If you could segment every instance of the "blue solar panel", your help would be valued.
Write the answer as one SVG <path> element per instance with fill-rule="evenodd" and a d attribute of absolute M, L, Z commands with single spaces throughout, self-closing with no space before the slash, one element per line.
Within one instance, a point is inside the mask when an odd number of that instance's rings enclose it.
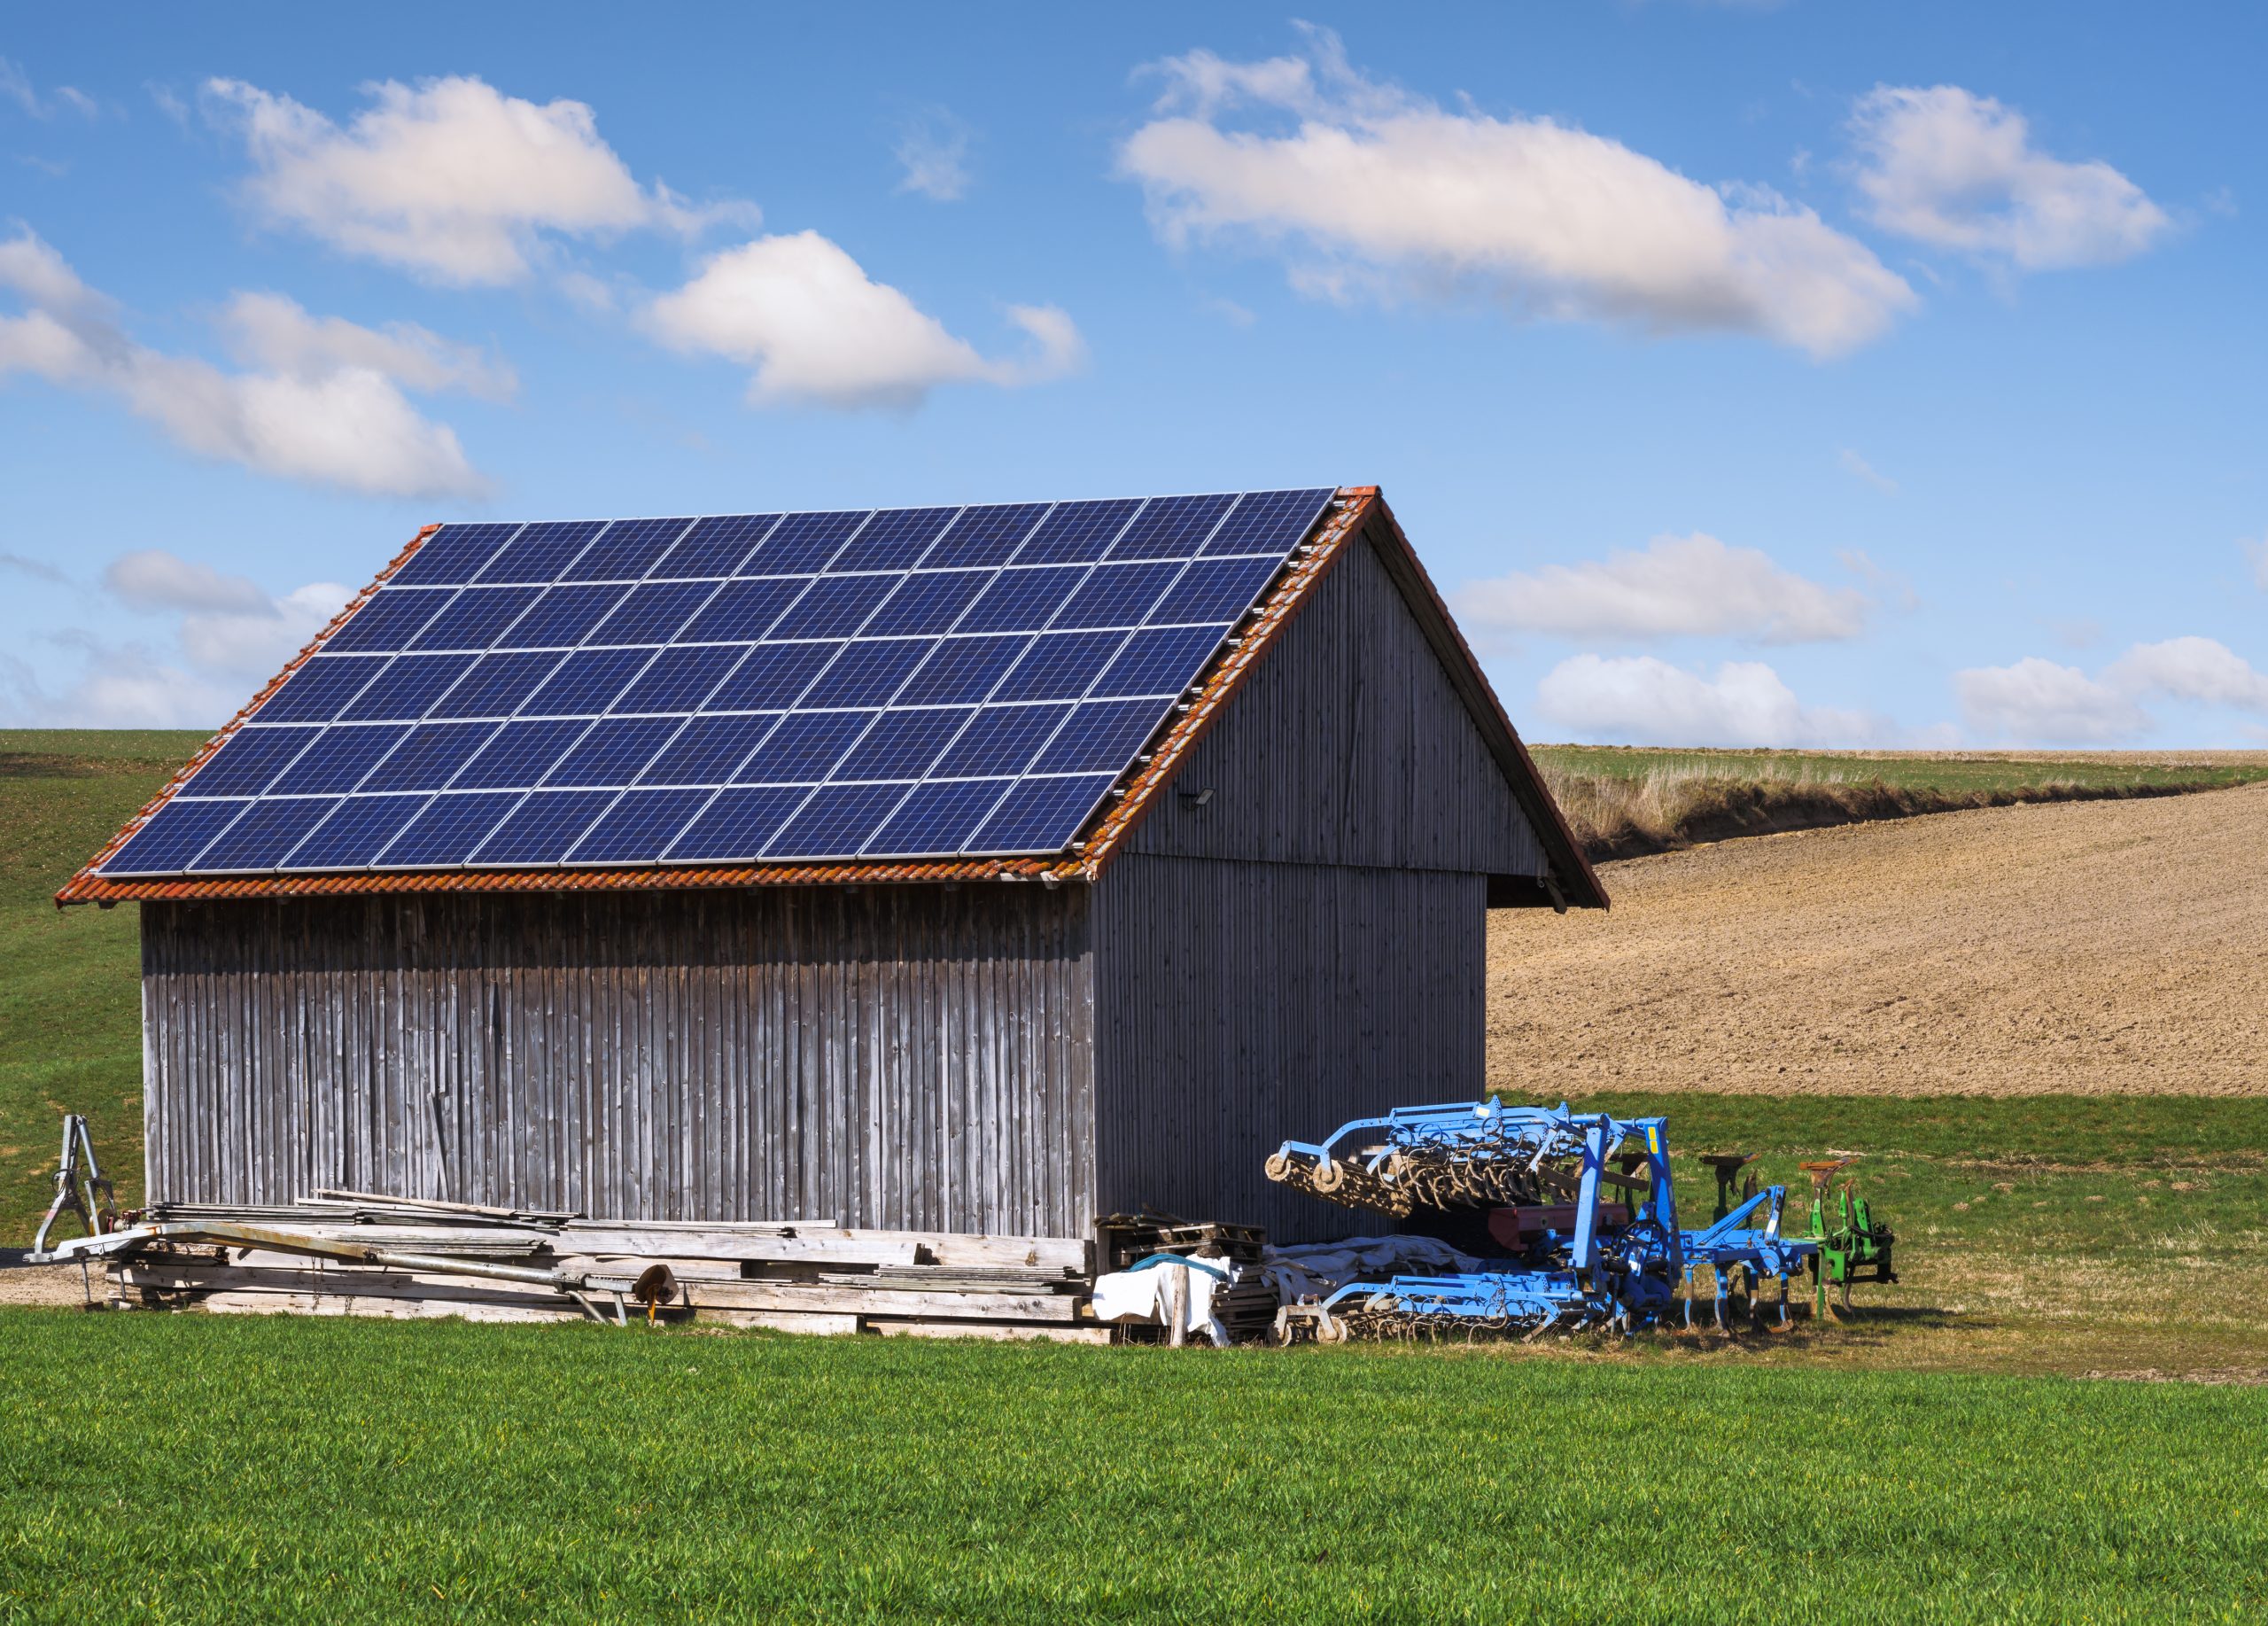
<path fill-rule="evenodd" d="M 1112 560 L 1184 558 L 1193 556 L 1236 498 L 1232 494 L 1172 497 L 1151 502 L 1110 548 Z"/>
<path fill-rule="evenodd" d="M 1121 772 L 1126 766 L 1156 727 L 1166 712 L 1166 704 L 1156 698 L 1090 702 L 1076 708 L 1033 764 L 1033 773 Z"/>
<path fill-rule="evenodd" d="M 428 715 L 438 718 L 495 717 L 512 715 L 565 658 L 558 650 L 493 654 L 480 658 L 431 709 Z"/>
<path fill-rule="evenodd" d="M 469 861 L 483 866 L 535 866 L 556 864 L 615 799 L 615 792 L 605 790 L 538 791 L 529 794 L 473 852 Z"/>
<path fill-rule="evenodd" d="M 1086 563 L 1100 559 L 1142 505 L 1137 499 L 1063 503 L 1052 509 L 1015 556 L 1016 564 Z"/>
<path fill-rule="evenodd" d="M 930 782 L 918 786 L 869 839 L 864 851 L 866 854 L 917 857 L 951 856 L 960 852 L 1011 783 L 1006 778 Z"/>
<path fill-rule="evenodd" d="M 536 601 L 542 589 L 531 586 L 495 587 L 478 587 L 462 589 L 408 642 L 408 648 L 419 650 L 485 650 Z"/>
<path fill-rule="evenodd" d="M 1149 628 L 1134 634 L 1095 682 L 1090 693 L 1097 696 L 1122 696 L 1138 695 L 1175 695 L 1189 685 L 1192 674 L 1199 671 L 1228 633 L 1225 625 Z"/>
<path fill-rule="evenodd" d="M 384 670 L 388 661 L 383 657 L 318 655 L 307 661 L 260 709 L 259 717 L 262 722 L 299 721 L 327 721 L 335 718 L 369 682 Z"/>
<path fill-rule="evenodd" d="M 101 868 L 107 875 L 155 875 L 183 873 L 199 852 L 252 804 L 240 799 L 194 800 L 177 798 L 164 805 Z"/>
<path fill-rule="evenodd" d="M 1049 626 L 1057 628 L 1074 628 L 1138 626 L 1183 568 L 1179 563 L 1146 563 L 1128 564 L 1108 564 L 1097 567 L 1063 604 Z"/>
<path fill-rule="evenodd" d="M 447 608 L 457 595 L 448 591 L 389 587 L 381 590 L 364 603 L 325 644 L 326 650 L 336 653 L 390 651 L 404 649 L 431 619 Z"/>
<path fill-rule="evenodd" d="M 807 583 L 792 578 L 765 578 L 729 581 L 720 587 L 679 636 L 687 642 L 749 642 L 763 637 L 786 609 L 801 594 Z"/>
<path fill-rule="evenodd" d="M 517 791 L 436 795 L 382 852 L 380 861 L 387 867 L 454 867 L 464 863 L 501 821 L 522 798 Z"/>
<path fill-rule="evenodd" d="M 703 708 L 709 712 L 778 710 L 792 704 L 804 694 L 816 675 L 845 646 L 829 643 L 757 644 L 709 698 Z"/>
<path fill-rule="evenodd" d="M 655 579 L 716 578 L 732 575 L 781 517 L 778 513 L 706 518 L 699 521 L 664 555 L 650 573 Z"/>
<path fill-rule="evenodd" d="M 1011 504 L 965 509 L 922 561 L 929 568 L 989 567 L 1006 564 L 1048 508 L 1044 504 Z"/>
<path fill-rule="evenodd" d="M 643 578 L 693 522 L 680 517 L 617 521 L 610 525 L 575 561 L 571 573 L 577 580 L 595 582 L 634 581 Z"/>
<path fill-rule="evenodd" d="M 968 633 L 1036 631 L 1046 626 L 1057 611 L 1086 578 L 1087 569 L 1072 564 L 1039 568 L 1011 568 L 1004 570 L 965 613 L 955 630 Z"/>
<path fill-rule="evenodd" d="M 620 584 L 562 586 L 550 588 L 523 615 L 494 640 L 493 647 L 501 650 L 570 648 L 579 644 L 621 602 L 628 589 Z"/>
<path fill-rule="evenodd" d="M 337 798 L 322 797 L 262 798 L 203 851 L 190 867 L 193 873 L 222 873 L 272 870 L 284 863 L 303 839 L 337 805 Z"/>
<path fill-rule="evenodd" d="M 460 772 L 453 782 L 457 789 L 501 789 L 527 786 L 539 782 L 589 727 L 588 722 L 579 718 L 509 722 L 501 726 L 478 753 Z"/>
<path fill-rule="evenodd" d="M 593 646 L 664 643 L 671 641 L 717 589 L 711 582 L 671 581 L 644 584 L 631 590 L 620 605 L 590 634 L 586 642 Z"/>
<path fill-rule="evenodd" d="M 796 514 L 787 516 L 740 565 L 737 575 L 809 574 L 824 569 L 843 543 L 867 517 L 865 511 Z"/>
<path fill-rule="evenodd" d="M 990 816 L 968 841 L 966 850 L 976 853 L 1011 853 L 1060 851 L 1069 844 L 1113 784 L 1113 775 L 1106 774 L 1049 779 L 1023 779 L 1012 785 Z"/>
<path fill-rule="evenodd" d="M 685 713 L 694 711 L 747 652 L 742 647 L 729 645 L 702 645 L 664 649 L 610 708 L 614 712 Z"/>
<path fill-rule="evenodd" d="M 942 778 L 1021 774 L 1072 708 L 1063 704 L 984 707 L 942 756 L 935 772 Z"/>
<path fill-rule="evenodd" d="M 422 794 L 345 797 L 335 811 L 291 854 L 284 867 L 296 870 L 357 869 L 370 867 L 388 844 L 429 798 Z"/>
<path fill-rule="evenodd" d="M 641 785 L 718 785 L 728 782 L 734 772 L 779 720 L 777 712 L 695 717 L 641 774 Z"/>
<path fill-rule="evenodd" d="M 828 564 L 835 572 L 885 571 L 904 572 L 919 564 L 957 510 L 948 508 L 880 510 Z"/>
<path fill-rule="evenodd" d="M 1099 670 L 1108 664 L 1127 636 L 1122 631 L 1089 631 L 1045 634 L 1036 639 L 989 697 L 1000 702 L 1051 699 L 1076 699 L 1084 695 Z"/>
<path fill-rule="evenodd" d="M 916 779 L 924 776 L 972 712 L 967 707 L 940 710 L 898 710 L 882 713 L 838 766 L 834 777 L 843 780 Z"/>
<path fill-rule="evenodd" d="M 799 701 L 809 709 L 882 704 L 890 701 L 899 691 L 906 677 L 935 647 L 930 640 L 902 639 L 863 639 L 847 643 Z"/>
<path fill-rule="evenodd" d="M 1075 837 L 1269 587 L 1332 496 L 1321 488 L 1142 500 L 441 527 L 270 697 L 104 869 L 116 875 L 418 867 L 807 860 L 1056 852 Z"/>
<path fill-rule="evenodd" d="M 198 772 L 196 795 L 209 797 L 255 795 L 263 790 L 321 730 L 312 727 L 248 727 L 231 736 Z"/>
<path fill-rule="evenodd" d="M 783 615 L 770 634 L 778 639 L 847 637 L 858 631 L 880 602 L 898 584 L 899 577 L 886 575 L 824 577 L 817 580 Z"/>
<path fill-rule="evenodd" d="M 630 790 L 622 794 L 569 852 L 567 861 L 586 864 L 620 864 L 657 862 L 695 813 L 712 797 L 709 790 Z"/>
<path fill-rule="evenodd" d="M 349 721 L 414 720 L 420 718 L 472 667 L 476 659 L 472 655 L 408 655 L 394 658 L 384 671 L 339 712 L 340 720 Z"/>
<path fill-rule="evenodd" d="M 734 777 L 736 783 L 812 783 L 822 779 L 853 744 L 875 713 L 864 712 L 793 712 L 784 718 Z"/>
<path fill-rule="evenodd" d="M 516 523 L 446 525 L 425 541 L 407 564 L 392 579 L 394 584 L 428 586 L 457 585 L 470 581 L 522 526 Z"/>
<path fill-rule="evenodd" d="M 840 784 L 823 786 L 810 797 L 766 846 L 765 856 L 800 860 L 848 859 L 856 856 L 883 818 L 892 811 L 913 785 L 900 784 Z"/>
<path fill-rule="evenodd" d="M 308 747 L 268 788 L 270 795 L 337 794 L 352 790 L 376 763 L 387 755 L 410 731 L 405 724 L 331 727 Z"/>
<path fill-rule="evenodd" d="M 468 761 L 483 747 L 501 726 L 493 722 L 427 723 L 414 729 L 398 747 L 364 777 L 358 788 L 368 792 L 437 790 L 449 784 Z"/>
<path fill-rule="evenodd" d="M 653 650 L 640 649 L 581 650 L 567 657 L 543 685 L 521 705 L 522 714 L 532 716 L 594 715 L 603 712 L 651 660 Z"/>
<path fill-rule="evenodd" d="M 1033 641 L 1027 634 L 956 637 L 944 641 L 896 696 L 897 704 L 909 705 L 977 702 L 990 695 L 1002 676 Z"/>
<path fill-rule="evenodd" d="M 531 524 L 524 527 L 473 580 L 484 585 L 521 583 L 542 585 L 576 578 L 571 566 L 591 541 L 603 527 L 604 521 L 574 521 Z"/>
<path fill-rule="evenodd" d="M 773 834 L 808 795 L 803 787 L 729 788 L 717 794 L 665 851 L 672 861 L 747 862 L 759 858 Z M 695 807 L 709 793 L 694 792 Z"/>
<path fill-rule="evenodd" d="M 917 634 L 939 635 L 951 629 L 965 609 L 990 581 L 990 572 L 977 569 L 944 572 L 924 572 L 906 577 L 865 625 L 864 635 Z"/>
<path fill-rule="evenodd" d="M 595 723 L 543 779 L 547 788 L 627 787 L 682 725 L 673 718 L 606 719 Z"/>

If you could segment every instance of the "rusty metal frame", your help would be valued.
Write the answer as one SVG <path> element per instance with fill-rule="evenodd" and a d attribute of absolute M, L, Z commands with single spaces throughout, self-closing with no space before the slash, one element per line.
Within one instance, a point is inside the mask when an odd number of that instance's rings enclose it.
<path fill-rule="evenodd" d="M 428 525 L 55 895 L 58 906 L 146 900 L 206 900 L 443 892 L 565 892 L 737 888 L 751 886 L 959 882 L 1095 882 L 1255 665 L 1264 656 L 1354 539 L 1368 531 L 1418 613 L 1542 837 L 1572 902 L 1604 906 L 1605 896 L 1484 677 L 1375 486 L 1342 487 L 1263 603 L 1232 634 L 1230 649 L 1200 683 L 1070 860 L 1020 858 L 933 861 L 864 860 L 817 864 L 458 870 L 120 881 L 96 873 L 348 619 L 411 559 L 439 526 Z"/>

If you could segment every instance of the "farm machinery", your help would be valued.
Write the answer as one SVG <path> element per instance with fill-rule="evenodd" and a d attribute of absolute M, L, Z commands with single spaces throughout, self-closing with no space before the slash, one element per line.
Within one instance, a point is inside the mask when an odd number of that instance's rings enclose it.
<path fill-rule="evenodd" d="M 1814 1174 L 1812 1236 L 1789 1233 L 1786 1187 L 1739 1182 L 1750 1155 L 1710 1153 L 1700 1159 L 1717 1174 L 1718 1200 L 1708 1225 L 1681 1226 L 1669 1169 L 1666 1119 L 1506 1105 L 1495 1100 L 1402 1109 L 1346 1124 L 1323 1142 L 1286 1141 L 1266 1163 L 1268 1178 L 1324 1199 L 1470 1238 L 1486 1234 L 1477 1271 L 1343 1283 L 1314 1303 L 1286 1308 L 1286 1334 L 1304 1320 L 1324 1340 L 1423 1333 L 1604 1328 L 1625 1334 L 1677 1318 L 1688 1328 L 1705 1298 L 1719 1328 L 1736 1296 L 1753 1326 L 1767 1323 L 1766 1282 L 1778 1283 L 1776 1326 L 1787 1326 L 1790 1281 L 1806 1271 L 1826 1284 L 1896 1280 L 1888 1272 L 1891 1237 L 1845 1184 L 1836 1214 L 1828 1215 L 1827 1175 Z"/>

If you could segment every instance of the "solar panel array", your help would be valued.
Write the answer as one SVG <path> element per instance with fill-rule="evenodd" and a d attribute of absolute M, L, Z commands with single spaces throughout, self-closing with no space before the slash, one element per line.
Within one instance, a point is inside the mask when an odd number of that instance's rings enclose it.
<path fill-rule="evenodd" d="M 1317 489 L 1057 503 L 441 527 L 98 870 L 110 876 L 907 860 L 1052 854 L 1065 851 L 1308 533 L 1332 492 Z"/>

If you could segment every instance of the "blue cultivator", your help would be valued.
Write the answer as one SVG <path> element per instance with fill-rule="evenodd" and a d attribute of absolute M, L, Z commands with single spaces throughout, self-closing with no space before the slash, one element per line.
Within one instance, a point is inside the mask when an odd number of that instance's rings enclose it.
<path fill-rule="evenodd" d="M 1817 1243 L 1779 1234 L 1785 1188 L 1775 1186 L 1730 1208 L 1720 1199 L 1717 1220 L 1692 1232 L 1678 1226 L 1662 1117 L 1627 1120 L 1559 1108 L 1509 1108 L 1494 1101 L 1405 1109 L 1346 1124 L 1322 1143 L 1287 1142 L 1266 1164 L 1270 1178 L 1347 1205 L 1406 1216 L 1417 1210 L 1487 1209 L 1487 1232 L 1506 1256 L 1473 1272 L 1344 1284 L 1305 1313 L 1325 1339 L 1417 1332 L 1607 1327 L 1625 1333 L 1661 1322 L 1685 1287 L 1684 1321 L 1689 1326 L 1699 1272 L 1707 1271 L 1719 1326 L 1731 1287 L 1742 1279 L 1753 1319 L 1764 1278 L 1779 1278 L 1784 1326 L 1787 1278 L 1816 1257 Z M 1748 1224 L 1761 1209 L 1767 1217 L 1760 1229 Z"/>

